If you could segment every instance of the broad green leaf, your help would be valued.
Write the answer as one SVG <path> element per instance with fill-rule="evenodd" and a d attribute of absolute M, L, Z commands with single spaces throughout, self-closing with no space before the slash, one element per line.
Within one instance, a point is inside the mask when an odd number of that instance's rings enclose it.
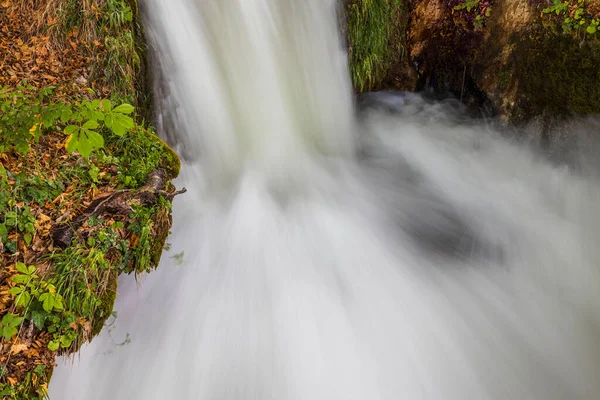
<path fill-rule="evenodd" d="M 79 126 L 74 125 L 70 125 L 66 127 L 65 126 L 64 133 L 68 135 L 72 135 L 78 132 L 80 128 L 79 127 Z"/>
<path fill-rule="evenodd" d="M 36 327 L 36 328 L 40 330 L 43 329 L 47 316 L 47 314 L 43 312 L 37 311 L 32 311 L 31 318 L 31 319 Z"/>
<path fill-rule="evenodd" d="M 70 109 L 66 108 L 62 110 L 60 118 L 63 123 L 65 123 L 69 121 L 72 114 L 72 112 Z"/>
<path fill-rule="evenodd" d="M 111 100 L 106 99 L 101 102 L 101 104 L 103 109 L 106 113 L 110 113 L 112 109 L 112 105 L 110 101 Z"/>
<path fill-rule="evenodd" d="M 24 263 L 20 262 L 18 262 L 15 264 L 15 268 L 18 269 L 16 270 L 25 274 L 29 274 L 27 267 Z"/>
<path fill-rule="evenodd" d="M 48 349 L 52 351 L 56 351 L 59 347 L 59 342 L 54 340 L 53 340 L 48 343 Z"/>
<path fill-rule="evenodd" d="M 2 334 L 5 339 L 5 340 L 9 341 L 12 337 L 18 333 L 18 330 L 14 327 L 9 326 L 5 326 L 2 330 Z"/>
<path fill-rule="evenodd" d="M 55 300 L 54 309 L 56 309 L 57 311 L 61 311 L 65 308 L 64 307 L 62 296 L 58 295 L 55 295 L 54 300 Z"/>
<path fill-rule="evenodd" d="M 79 135 L 72 135 L 67 138 L 67 139 L 65 143 L 65 147 L 66 149 L 69 153 L 73 153 L 78 147 L 79 137 Z"/>
<path fill-rule="evenodd" d="M 134 111 L 134 107 L 132 105 L 125 103 L 114 108 L 113 112 L 115 113 L 126 114 L 130 114 Z"/>
<path fill-rule="evenodd" d="M 17 286 L 12 288 L 11 287 L 8 292 L 13 295 L 16 296 L 22 293 L 23 291 L 23 287 L 21 286 Z M 16 277 L 13 281 L 13 282 L 17 283 L 21 283 L 16 281 Z M 19 277 L 23 277 L 21 274 Z M 25 278 L 27 278 L 26 276 Z"/>
<path fill-rule="evenodd" d="M 17 299 L 16 302 L 17 306 L 20 306 L 26 308 L 29 304 L 31 300 L 31 296 L 28 291 L 23 291 Z"/>
<path fill-rule="evenodd" d="M 61 335 L 60 341 L 61 347 L 66 348 L 70 347 L 73 341 L 74 340 L 65 335 L 63 335 L 62 337 Z"/>
<path fill-rule="evenodd" d="M 80 140 L 79 140 L 77 149 L 80 154 L 84 157 L 88 157 L 91 153 L 93 149 L 93 145 L 92 144 L 87 138 L 88 137 L 80 137 Z"/>
<path fill-rule="evenodd" d="M 103 148 L 104 146 L 104 140 L 103 136 L 98 133 L 94 131 L 88 130 L 85 131 L 87 138 L 91 143 L 94 148 Z"/>
<path fill-rule="evenodd" d="M 85 130 L 98 128 L 99 125 L 97 121 L 91 120 L 83 124 L 82 128 Z"/>
<path fill-rule="evenodd" d="M 5 225 L 9 227 L 14 227 L 17 223 L 17 213 L 14 211 L 10 211 L 5 213 Z"/>
<path fill-rule="evenodd" d="M 125 115 L 119 114 L 113 114 L 113 122 L 112 129 L 115 134 L 122 136 L 128 131 L 134 127 L 134 122 L 132 118 Z"/>
<path fill-rule="evenodd" d="M 53 296 L 49 293 L 43 293 L 39 298 L 40 301 L 42 301 L 42 306 L 45 312 L 51 312 L 54 307 L 54 300 Z"/>
<path fill-rule="evenodd" d="M 101 111 L 94 111 L 93 114 L 93 119 L 99 120 L 103 121 L 105 117 L 104 113 Z"/>
<path fill-rule="evenodd" d="M 113 122 L 113 114 L 109 113 L 105 116 L 104 124 L 105 122 L 106 127 L 111 128 L 112 128 Z"/>
<path fill-rule="evenodd" d="M 24 234 L 23 238 L 27 246 L 29 246 L 31 243 L 33 238 L 31 233 L 28 233 Z"/>
<path fill-rule="evenodd" d="M 29 277 L 26 275 L 16 275 L 13 279 L 13 283 L 19 284 L 20 283 L 25 283 L 29 281 L 30 277 Z M 18 287 L 17 288 L 13 288 L 13 289 L 17 289 Z M 9 291 L 10 293 L 10 290 Z"/>

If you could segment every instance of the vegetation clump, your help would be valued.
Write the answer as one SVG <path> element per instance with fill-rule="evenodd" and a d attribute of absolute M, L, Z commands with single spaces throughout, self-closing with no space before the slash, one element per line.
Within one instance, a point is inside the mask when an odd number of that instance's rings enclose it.
<path fill-rule="evenodd" d="M 46 399 L 48 384 L 57 354 L 71 354 L 98 333 L 113 311 L 118 275 L 122 273 L 144 273 L 157 266 L 171 223 L 171 202 L 177 193 L 170 181 L 179 173 L 179 160 L 174 152 L 159 139 L 144 119 L 147 93 L 140 86 L 143 81 L 143 43 L 139 41 L 135 2 L 120 0 L 92 0 L 85 6 L 77 0 L 8 0 L 0 3 L 0 51 L 6 53 L 0 78 L 0 399 Z"/>
<path fill-rule="evenodd" d="M 407 5 L 406 0 L 353 0 L 347 6 L 347 18 L 349 42 L 349 59 L 351 74 L 355 88 L 360 92 L 371 90 L 380 85 L 382 81 L 386 79 L 390 69 L 396 58 L 404 58 L 404 36 L 403 32 L 407 23 Z"/>

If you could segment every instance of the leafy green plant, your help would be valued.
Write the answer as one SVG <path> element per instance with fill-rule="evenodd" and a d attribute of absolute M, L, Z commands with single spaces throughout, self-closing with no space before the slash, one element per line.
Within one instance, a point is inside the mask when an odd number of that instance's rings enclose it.
<path fill-rule="evenodd" d="M 568 10 L 569 6 L 569 1 L 552 0 L 552 4 L 551 6 L 544 9 L 543 10 L 544 13 L 554 13 L 557 15 L 559 15 L 564 12 Z"/>
<path fill-rule="evenodd" d="M 128 115 L 134 112 L 134 107 L 126 103 L 113 108 L 112 103 L 107 99 L 100 102 L 98 99 L 91 102 L 85 101 L 81 103 L 81 107 L 79 111 L 74 113 L 70 116 L 71 120 L 80 124 L 66 126 L 64 130 L 65 134 L 69 135 L 66 144 L 66 149 L 71 153 L 77 150 L 83 157 L 88 157 L 94 149 L 104 148 L 104 138 L 96 131 L 104 126 L 110 129 L 116 136 L 122 136 L 135 126 L 134 120 Z"/>
<path fill-rule="evenodd" d="M 350 69 L 355 87 L 362 92 L 373 88 L 384 79 L 393 55 L 390 51 L 392 47 L 394 26 L 400 23 L 394 18 L 406 0 L 354 0 L 349 4 L 348 15 L 348 26 L 350 47 L 349 52 Z"/>
<path fill-rule="evenodd" d="M 568 33 L 578 32 L 582 30 L 593 37 L 599 29 L 600 22 L 599 18 L 595 18 L 587 12 L 588 6 L 592 2 L 589 0 L 567 0 L 563 1 L 557 0 L 552 0 L 552 5 L 542 10 L 544 14 L 553 14 L 563 17 L 560 26 L 563 32 Z"/>
<path fill-rule="evenodd" d="M 465 0 L 464 2 L 454 7 L 454 9 L 458 11 L 461 10 L 465 10 L 465 8 L 467 12 L 470 12 L 479 6 L 479 4 L 480 0 Z"/>
<path fill-rule="evenodd" d="M 1 335 L 6 341 L 11 340 L 13 336 L 15 336 L 18 332 L 18 326 L 23 322 L 23 318 L 10 313 L 5 315 L 0 322 L 0 329 Z"/>
<path fill-rule="evenodd" d="M 129 115 L 134 112 L 134 107 L 125 103 L 114 108 L 110 100 L 103 100 L 83 101 L 79 103 L 53 103 L 47 98 L 54 88 L 43 89 L 37 96 L 28 94 L 33 88 L 22 84 L 17 91 L 11 91 L 6 87 L 0 89 L 0 146 L 0 151 L 8 151 L 13 150 L 22 154 L 27 154 L 32 140 L 37 141 L 44 131 L 55 131 L 64 129 L 64 133 L 68 136 L 66 143 L 66 149 L 71 153 L 77 150 L 83 157 L 88 157 L 94 149 L 104 148 L 104 138 L 101 131 L 110 132 L 118 136 L 123 136 L 135 126 L 135 121 Z"/>

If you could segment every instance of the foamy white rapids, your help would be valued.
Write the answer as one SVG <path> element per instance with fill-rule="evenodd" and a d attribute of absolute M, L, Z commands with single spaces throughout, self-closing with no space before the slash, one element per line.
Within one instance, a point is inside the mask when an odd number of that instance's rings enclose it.
<path fill-rule="evenodd" d="M 187 155 L 178 184 L 190 191 L 176 199 L 171 251 L 164 254 L 162 266 L 137 286 L 133 278 L 121 279 L 117 303 L 118 319 L 76 357 L 57 368 L 49 389 L 53 400 L 197 400 L 563 400 L 600 398 L 600 186 L 583 161 L 576 168 L 553 161 L 479 123 L 465 121 L 451 103 L 430 103 L 418 95 L 379 94 L 361 113 L 354 108 L 344 52 L 338 34 L 335 0 L 146 0 L 147 27 L 164 73 L 161 115 L 174 116 L 178 149 Z M 182 262 L 170 256 L 184 251 Z"/>

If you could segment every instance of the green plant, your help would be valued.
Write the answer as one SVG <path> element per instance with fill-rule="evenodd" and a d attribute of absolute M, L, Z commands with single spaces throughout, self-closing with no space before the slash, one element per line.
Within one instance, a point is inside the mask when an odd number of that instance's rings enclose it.
<path fill-rule="evenodd" d="M 0 332 L 2 337 L 7 341 L 11 339 L 15 335 L 19 332 L 17 327 L 23 322 L 23 318 L 10 313 L 5 315 L 0 322 Z"/>
<path fill-rule="evenodd" d="M 0 216 L 0 241 L 9 252 L 14 253 L 16 252 L 16 242 L 7 240 L 11 231 L 15 230 L 20 233 L 26 245 L 29 245 L 32 241 L 35 230 L 35 217 L 32 215 L 29 207 L 24 205 L 17 208 L 13 199 L 7 203 L 8 211 L 5 212 L 3 216 Z"/>
<path fill-rule="evenodd" d="M 95 130 L 104 127 L 109 128 L 116 136 L 122 136 L 135 126 L 134 120 L 128 116 L 134 111 L 134 107 L 126 103 L 113 108 L 112 103 L 107 99 L 102 101 L 96 100 L 91 102 L 85 101 L 80 104 L 80 109 L 69 116 L 70 120 L 79 124 L 76 125 L 69 125 L 65 127 L 64 132 L 69 136 L 66 142 L 66 148 L 69 152 L 78 151 L 82 156 L 87 157 L 91 154 L 92 150 L 104 147 L 104 137 Z"/>
<path fill-rule="evenodd" d="M 349 5 L 348 16 L 348 26 L 350 46 L 349 53 L 350 69 L 355 86 L 360 92 L 372 89 L 384 78 L 390 63 L 391 56 L 390 49 L 393 27 L 396 22 L 395 15 L 404 3 L 400 0 L 355 0 Z"/>
<path fill-rule="evenodd" d="M 470 12 L 479 6 L 480 0 L 465 0 L 464 2 L 454 7 L 455 10 L 462 10 L 466 9 L 467 12 Z"/>
<path fill-rule="evenodd" d="M 542 10 L 544 14 L 554 14 L 557 16 L 561 16 L 560 26 L 563 32 L 568 33 L 578 32 L 582 29 L 584 29 L 586 33 L 594 37 L 599 28 L 600 23 L 600 19 L 588 13 L 588 6 L 592 4 L 591 0 L 567 0 L 563 1 L 557 0 L 552 0 L 552 4 L 548 7 Z"/>
<path fill-rule="evenodd" d="M 556 13 L 554 14 L 559 15 L 563 12 L 567 11 L 569 7 L 569 1 L 552 0 L 552 4 L 551 6 L 544 9 L 543 10 L 544 13 Z"/>
<path fill-rule="evenodd" d="M 102 100 L 84 101 L 76 103 L 54 103 L 47 98 L 54 88 L 46 88 L 36 95 L 27 94 L 34 88 L 24 85 L 20 85 L 17 91 L 11 91 L 6 87 L 0 89 L 0 143 L 0 151 L 9 151 L 13 149 L 19 153 L 26 154 L 29 150 L 31 140 L 37 141 L 44 131 L 57 131 L 63 129 L 68 136 L 65 145 L 70 154 L 77 150 L 83 157 L 88 157 L 94 149 L 104 148 L 104 137 L 97 131 L 110 131 L 118 136 L 122 136 L 135 126 L 135 122 L 129 115 L 133 113 L 134 107 L 126 103 L 114 107 L 109 99 Z"/>

